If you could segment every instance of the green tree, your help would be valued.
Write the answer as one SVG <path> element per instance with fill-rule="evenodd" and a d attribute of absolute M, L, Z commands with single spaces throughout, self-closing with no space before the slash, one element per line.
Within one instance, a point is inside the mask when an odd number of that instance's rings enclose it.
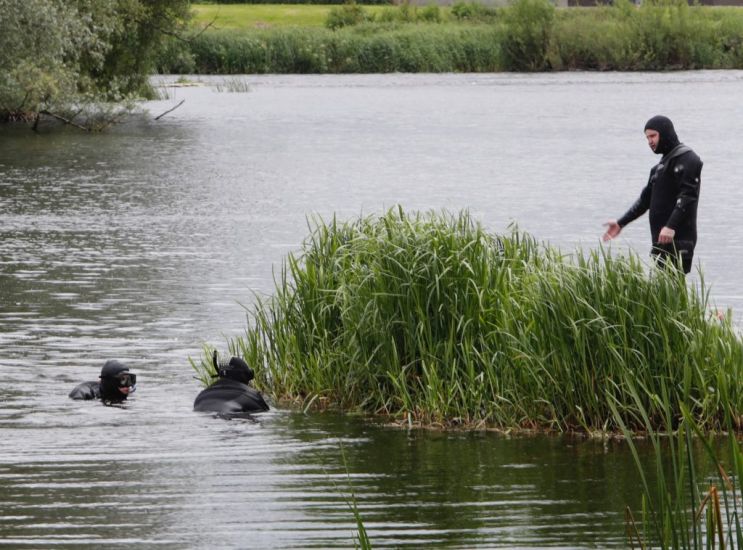
<path fill-rule="evenodd" d="M 98 85 L 113 95 L 134 93 L 147 96 L 151 91 L 147 79 L 154 71 L 155 58 L 162 47 L 166 38 L 174 36 L 182 40 L 190 13 L 190 0 L 118 0 L 114 27 L 109 41 L 110 47 L 107 52 L 103 63 L 92 68 L 91 74 L 95 76 Z"/>
<path fill-rule="evenodd" d="M 81 112 L 88 105 L 104 102 L 119 102 L 149 93 L 147 78 L 152 71 L 154 57 L 166 36 L 180 33 L 189 15 L 189 0 L 0 0 L 0 121 L 37 119 L 39 113 L 58 113 Z"/>

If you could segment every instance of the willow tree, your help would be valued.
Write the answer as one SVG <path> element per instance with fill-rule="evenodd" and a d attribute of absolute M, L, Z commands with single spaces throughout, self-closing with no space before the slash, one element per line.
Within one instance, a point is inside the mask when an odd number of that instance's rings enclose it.
<path fill-rule="evenodd" d="M 150 92 L 147 79 L 153 68 L 153 60 L 165 37 L 182 32 L 189 10 L 189 0 L 0 0 L 0 120 L 37 120 L 41 113 L 63 118 L 86 112 L 92 106 L 119 105 L 133 98 L 147 96 Z"/>

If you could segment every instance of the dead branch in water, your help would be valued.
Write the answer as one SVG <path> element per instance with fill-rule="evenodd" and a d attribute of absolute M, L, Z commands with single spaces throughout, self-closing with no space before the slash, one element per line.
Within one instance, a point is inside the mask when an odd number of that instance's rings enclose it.
<path fill-rule="evenodd" d="M 185 99 L 183 99 L 175 106 L 168 110 L 167 110 L 158 116 L 154 118 L 154 120 L 158 120 L 167 114 L 173 111 L 182 105 L 185 101 Z"/>
<path fill-rule="evenodd" d="M 42 110 L 37 114 L 50 116 L 64 123 L 72 126 L 84 131 L 88 132 L 92 131 L 90 127 L 83 126 L 77 123 L 70 119 L 64 117 L 60 115 L 46 110 Z M 37 130 L 37 128 L 40 116 L 37 116 L 36 120 L 33 127 L 34 130 Z"/>

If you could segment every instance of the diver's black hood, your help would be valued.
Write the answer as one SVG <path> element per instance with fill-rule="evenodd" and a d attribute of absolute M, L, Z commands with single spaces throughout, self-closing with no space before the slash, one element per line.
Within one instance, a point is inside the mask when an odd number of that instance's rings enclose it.
<path fill-rule="evenodd" d="M 254 377 L 254 373 L 253 371 L 244 360 L 238 357 L 232 357 L 228 365 L 220 365 L 218 372 L 218 376 L 221 378 L 225 378 L 237 381 L 247 385 Z"/>
<path fill-rule="evenodd" d="M 658 145 L 654 153 L 665 155 L 680 143 L 672 122 L 668 117 L 660 115 L 656 115 L 647 121 L 644 130 L 652 129 L 658 132 L 660 136 Z"/>
<path fill-rule="evenodd" d="M 120 373 L 129 371 L 128 367 L 116 360 L 109 360 L 103 365 L 100 376 L 101 399 L 109 401 L 122 401 L 127 399 L 127 395 L 120 393 L 118 381 L 115 377 Z"/>

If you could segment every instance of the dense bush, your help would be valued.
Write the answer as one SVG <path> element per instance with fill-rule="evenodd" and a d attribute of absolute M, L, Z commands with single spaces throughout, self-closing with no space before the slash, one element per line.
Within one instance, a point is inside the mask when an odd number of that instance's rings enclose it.
<path fill-rule="evenodd" d="M 456 1 L 451 8 L 451 15 L 456 19 L 462 21 L 493 22 L 496 19 L 499 9 L 476 2 L 468 2 Z"/>
<path fill-rule="evenodd" d="M 555 8 L 549 0 L 516 0 L 511 6 L 505 9 L 503 47 L 505 66 L 507 70 L 520 71 L 539 71 L 549 68 L 548 59 L 548 50 L 552 33 Z"/>
<path fill-rule="evenodd" d="M 683 403 L 705 427 L 720 427 L 725 411 L 741 412 L 743 405 L 743 344 L 729 323 L 710 318 L 703 288 L 700 295 L 687 287 L 681 273 L 648 270 L 635 255 L 618 259 L 597 251 L 568 256 L 517 231 L 497 237 L 487 233 L 466 215 L 409 215 L 394 209 L 383 216 L 362 218 L 348 223 L 318 222 L 298 255 L 289 255 L 276 283 L 275 295 L 255 306 L 246 335 L 230 342 L 230 352 L 241 355 L 255 368 L 259 382 L 277 398 L 309 400 L 317 398 L 334 405 L 424 421 L 456 421 L 510 427 L 601 430 L 617 427 L 612 406 L 625 424 L 635 426 L 640 405 L 655 423 L 670 416 L 678 418 Z M 726 387 L 725 399 L 716 388 Z"/>
<path fill-rule="evenodd" d="M 364 11 L 360 5 L 353 3 L 347 3 L 342 6 L 332 8 L 329 13 L 326 22 L 326 27 L 334 30 L 340 28 L 347 26 L 357 25 L 370 20 L 370 18 Z"/>

